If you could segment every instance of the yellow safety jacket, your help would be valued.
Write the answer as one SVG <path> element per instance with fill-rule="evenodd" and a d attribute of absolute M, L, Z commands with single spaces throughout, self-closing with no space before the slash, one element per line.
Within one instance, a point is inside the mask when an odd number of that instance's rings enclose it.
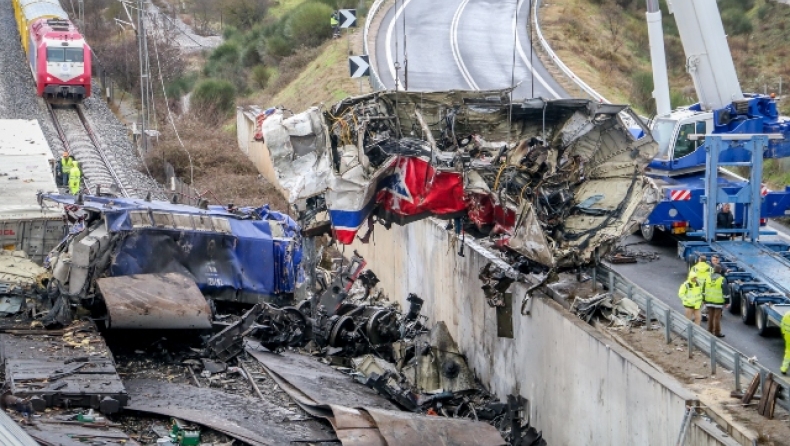
<path fill-rule="evenodd" d="M 707 280 L 704 287 L 704 301 L 708 303 L 719 305 L 723 305 L 725 301 L 723 289 L 723 285 L 725 278 L 722 276 L 717 274 L 715 279 L 712 278 Z"/>
<path fill-rule="evenodd" d="M 700 283 L 695 284 L 688 280 L 682 284 L 679 289 L 678 295 L 681 300 L 684 307 L 689 308 L 700 309 L 702 305 L 704 288 L 702 284 Z"/>
<path fill-rule="evenodd" d="M 333 27 L 338 25 L 339 23 L 338 19 L 333 15 L 330 19 L 330 25 Z"/>
<path fill-rule="evenodd" d="M 690 278 L 692 274 L 696 275 L 700 283 L 707 281 L 710 277 L 713 270 L 711 266 L 706 262 L 701 261 L 696 264 L 690 269 L 689 273 L 688 278 Z"/>
<path fill-rule="evenodd" d="M 781 328 L 782 334 L 786 336 L 790 335 L 790 312 L 787 312 L 783 317 L 781 321 Z"/>
<path fill-rule="evenodd" d="M 69 173 L 69 172 L 72 167 L 74 163 L 74 159 L 70 156 L 66 157 L 61 157 L 60 161 L 61 163 L 61 171 L 64 173 Z"/>
<path fill-rule="evenodd" d="M 76 195 L 80 190 L 81 178 L 81 172 L 77 164 L 75 162 L 71 168 L 69 172 L 69 189 L 72 195 Z"/>

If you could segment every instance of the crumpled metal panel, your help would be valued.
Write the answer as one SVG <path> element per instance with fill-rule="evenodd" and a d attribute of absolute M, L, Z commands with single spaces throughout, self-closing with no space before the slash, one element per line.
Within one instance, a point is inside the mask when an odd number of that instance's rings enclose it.
<path fill-rule="evenodd" d="M 167 274 L 150 274 L 110 277 L 98 279 L 97 284 L 106 304 L 109 317 L 108 328 L 119 329 L 210 329 L 212 325 L 210 308 L 205 298 L 192 280 L 180 274 L 169 273 Z"/>
<path fill-rule="evenodd" d="M 322 112 L 316 106 L 303 113 L 288 116 L 283 110 L 277 110 L 266 118 L 261 125 L 267 148 L 279 180 L 279 186 L 288 193 L 288 199 L 291 203 L 325 192 L 330 174 L 329 156 L 327 156 L 326 131 L 323 125 Z"/>
<path fill-rule="evenodd" d="M 315 182 L 309 194 L 323 194 L 335 237 L 347 245 L 372 214 L 392 223 L 405 224 L 431 215 L 450 219 L 466 215 L 482 231 L 514 237 L 514 241 L 502 243 L 533 261 L 549 267 L 567 267 L 590 261 L 597 247 L 602 255 L 614 239 L 634 229 L 649 206 L 646 196 L 653 187 L 641 174 L 658 149 L 642 122 L 627 107 L 577 99 L 546 101 L 538 98 L 510 105 L 506 90 L 476 92 L 383 92 L 345 99 L 324 113 L 322 131 L 327 136 L 326 147 L 315 146 L 311 154 L 328 159 L 296 171 L 293 167 L 296 137 L 283 138 L 284 131 L 275 127 L 266 142 L 282 184 L 301 185 L 319 178 L 326 186 L 322 192 Z M 539 210 L 523 206 L 523 202 L 538 202 L 538 194 L 554 194 L 563 188 L 562 206 L 575 206 L 569 211 L 556 211 L 549 205 Z M 319 112 L 314 108 L 288 119 L 314 123 Z M 290 202 L 309 208 L 300 189 L 291 186 Z M 647 136 L 636 141 L 627 126 L 639 126 Z M 533 232 L 539 226 L 544 240 Z M 547 185 L 538 179 L 551 179 Z M 278 155 L 285 151 L 291 158 Z M 585 226 L 596 231 L 582 231 Z"/>
<path fill-rule="evenodd" d="M 280 446 L 296 443 L 303 444 L 334 440 L 335 435 L 315 420 L 291 421 L 300 417 L 294 412 L 264 400 L 249 398 L 216 390 L 187 385 L 167 383 L 151 380 L 130 380 L 124 382 L 131 398 L 131 403 L 125 409 L 136 411 L 175 417 L 216 430 L 253 446 Z"/>
<path fill-rule="evenodd" d="M 313 359 L 290 353 L 283 356 L 257 350 L 251 342 L 246 351 L 260 361 L 278 385 L 306 411 L 315 416 L 326 418 L 332 425 L 343 446 L 396 446 L 426 444 L 468 446 L 498 446 L 506 444 L 495 427 L 486 423 L 474 421 L 416 414 L 386 409 L 393 406 L 381 397 L 370 393 L 369 389 L 353 381 L 336 370 Z M 356 406 L 352 408 L 339 403 L 359 404 L 366 401 L 385 407 Z M 434 338 L 442 348 L 453 348 L 442 335 Z M 306 366 L 306 371 L 298 370 Z"/>
<path fill-rule="evenodd" d="M 259 361 L 269 372 L 277 375 L 295 386 L 308 397 L 317 402 L 325 404 L 330 403 L 350 407 L 376 407 L 393 410 L 397 407 L 370 388 L 361 385 L 353 380 L 350 376 L 342 374 L 333 368 L 320 362 L 313 358 L 286 351 L 279 354 L 254 349 L 248 346 L 246 351 Z"/>
<path fill-rule="evenodd" d="M 86 196 L 81 207 L 102 214 L 107 229 L 117 243 L 110 247 L 114 252 L 108 273 L 113 276 L 164 273 L 178 273 L 192 279 L 203 293 L 222 299 L 255 303 L 261 300 L 269 300 L 280 303 L 277 299 L 286 293 L 293 293 L 302 279 L 300 267 L 302 254 L 300 228 L 289 216 L 270 210 L 267 206 L 229 210 L 222 206 L 210 206 L 206 209 L 157 201 Z M 45 199 L 64 204 L 74 204 L 75 196 L 44 194 Z"/>
<path fill-rule="evenodd" d="M 373 418 L 381 435 L 385 440 L 387 445 L 443 445 L 466 446 L 503 446 L 507 444 L 496 429 L 492 426 L 484 423 L 467 420 L 440 417 L 422 416 L 404 412 L 386 411 L 366 407 L 365 411 Z"/>

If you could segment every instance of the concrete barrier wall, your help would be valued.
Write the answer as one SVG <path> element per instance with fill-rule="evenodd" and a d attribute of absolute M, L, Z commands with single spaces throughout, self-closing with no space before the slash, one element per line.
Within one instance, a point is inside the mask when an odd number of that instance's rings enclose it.
<path fill-rule="evenodd" d="M 530 316 L 520 315 L 520 302 L 526 291 L 523 285 L 514 286 L 513 321 L 514 339 L 497 338 L 496 310 L 488 306 L 481 290 L 477 272 L 491 259 L 491 254 L 473 243 L 465 247 L 465 257 L 457 256 L 459 242 L 444 229 L 444 223 L 426 219 L 403 227 L 394 226 L 388 231 L 379 225 L 370 244 L 354 246 L 366 259 L 390 297 L 407 307 L 406 296 L 414 292 L 426 300 L 423 311 L 432 321 L 444 321 L 479 378 L 501 398 L 511 393 L 520 394 L 531 402 L 532 424 L 542 431 L 549 444 L 671 445 L 676 443 L 683 419 L 686 403 L 696 398 L 673 379 L 657 371 L 622 347 L 610 343 L 592 327 L 571 316 L 554 301 L 539 298 L 534 302 Z M 692 424 L 694 444 L 722 444 Z"/>

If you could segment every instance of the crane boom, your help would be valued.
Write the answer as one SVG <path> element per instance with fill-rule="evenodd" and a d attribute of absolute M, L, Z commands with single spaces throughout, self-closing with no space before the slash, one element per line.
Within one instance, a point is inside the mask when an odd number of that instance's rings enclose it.
<path fill-rule="evenodd" d="M 665 50 L 663 38 L 663 34 L 662 17 L 658 0 L 647 0 L 647 10 L 646 14 L 651 57 L 651 61 L 660 61 L 663 63 L 653 63 L 652 65 L 654 88 L 652 95 L 656 102 L 656 111 L 658 115 L 666 115 L 671 112 L 670 95 L 666 63 L 665 62 Z"/>
<path fill-rule="evenodd" d="M 720 109 L 736 101 L 744 98 L 726 38 L 716 0 L 667 0 L 670 13 L 674 15 L 686 56 L 686 67 L 693 80 L 701 108 L 706 111 Z"/>

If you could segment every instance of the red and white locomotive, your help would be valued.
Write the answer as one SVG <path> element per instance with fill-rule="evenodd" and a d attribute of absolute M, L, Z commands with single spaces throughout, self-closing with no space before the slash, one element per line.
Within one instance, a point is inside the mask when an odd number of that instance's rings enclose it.
<path fill-rule="evenodd" d="M 91 50 L 60 4 L 58 0 L 12 0 L 23 49 L 34 77 L 37 88 L 37 95 L 50 102 L 80 102 L 91 95 Z"/>

